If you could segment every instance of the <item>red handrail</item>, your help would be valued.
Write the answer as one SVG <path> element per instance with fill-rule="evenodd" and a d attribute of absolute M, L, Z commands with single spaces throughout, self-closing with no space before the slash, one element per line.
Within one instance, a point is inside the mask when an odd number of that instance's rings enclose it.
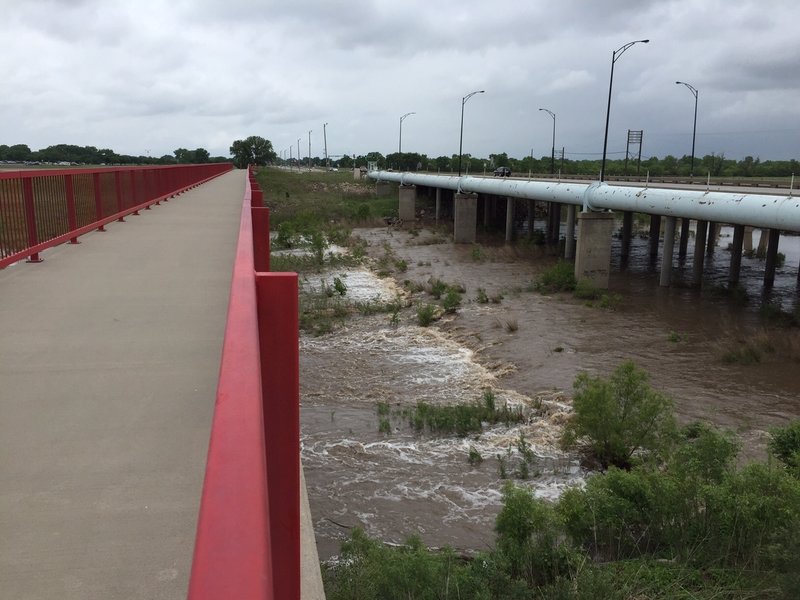
<path fill-rule="evenodd" d="M 229 163 L 212 164 L 115 168 L 60 169 L 14 171 L 0 171 L 0 269 L 26 258 L 31 262 L 40 262 L 39 252 L 65 242 L 78 243 L 78 237 L 95 229 L 102 230 L 105 225 L 114 220 L 123 221 L 125 216 L 147 208 L 232 169 Z"/>
<path fill-rule="evenodd" d="M 192 600 L 235 598 L 258 600 L 300 600 L 299 451 L 298 290 L 296 273 L 262 273 L 255 268 L 268 267 L 268 209 L 261 207 L 261 193 L 251 173 L 247 183 L 242 211 L 217 393 L 188 596 Z"/>

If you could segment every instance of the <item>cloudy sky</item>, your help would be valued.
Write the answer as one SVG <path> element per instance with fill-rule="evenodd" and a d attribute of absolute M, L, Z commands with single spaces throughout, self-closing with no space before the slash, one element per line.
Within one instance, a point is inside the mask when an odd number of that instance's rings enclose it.
<path fill-rule="evenodd" d="M 227 155 L 231 141 L 251 135 L 267 137 L 279 153 L 291 147 L 306 157 L 310 129 L 313 155 L 322 155 L 324 122 L 330 155 L 397 151 L 400 115 L 414 111 L 403 123 L 403 149 L 435 156 L 458 153 L 461 98 L 473 90 L 487 91 L 470 99 L 465 108 L 464 152 L 479 156 L 504 151 L 515 157 L 549 155 L 553 121 L 540 107 L 557 113 L 556 147 L 571 158 L 593 158 L 601 154 L 612 51 L 633 40 L 649 38 L 651 43 L 633 46 L 616 61 L 608 152 L 624 155 L 627 129 L 644 129 L 643 157 L 690 154 L 694 96 L 675 80 L 687 81 L 699 90 L 696 154 L 723 153 L 731 159 L 752 155 L 767 159 L 800 158 L 800 5 L 797 0 L 523 0 L 513 2 L 456 0 L 0 0 L 0 70 L 3 74 L 0 98 L 0 144 L 27 143 L 33 150 L 59 143 L 108 147 L 125 154 L 161 156 L 179 147 L 204 147 L 214 155 Z"/>

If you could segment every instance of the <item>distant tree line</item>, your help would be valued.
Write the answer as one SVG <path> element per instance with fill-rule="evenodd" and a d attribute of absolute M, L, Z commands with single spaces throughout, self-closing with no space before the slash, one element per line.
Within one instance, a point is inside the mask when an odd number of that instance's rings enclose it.
<path fill-rule="evenodd" d="M 748 156 L 741 160 L 726 159 L 724 155 L 714 153 L 701 157 L 695 157 L 693 175 L 699 177 L 704 177 L 709 174 L 713 177 L 788 177 L 794 174 L 800 174 L 800 162 L 796 160 L 761 160 L 757 157 Z M 383 155 L 377 151 L 357 156 L 348 155 L 329 161 L 330 167 L 349 168 L 366 165 L 369 161 L 377 163 L 378 168 L 402 171 L 413 171 L 456 172 L 458 168 L 458 155 L 430 157 L 425 154 L 406 152 Z M 645 175 L 648 171 L 651 176 L 689 176 L 691 172 L 691 156 L 685 155 L 679 158 L 668 155 L 662 158 L 653 156 L 642 160 L 638 166 L 636 159 L 607 159 L 606 172 L 610 176 L 635 175 Z M 516 174 L 532 173 L 537 174 L 551 173 L 551 156 L 515 158 L 503 153 L 496 153 L 483 158 L 466 154 L 462 155 L 462 173 L 488 173 L 499 167 L 508 167 Z M 556 155 L 553 165 L 554 172 L 560 172 L 564 175 L 599 175 L 601 159 L 574 160 Z M 308 158 L 298 160 L 277 160 L 279 164 L 308 166 Z M 312 166 L 325 167 L 325 158 L 313 157 L 311 161 Z"/>
<path fill-rule="evenodd" d="M 228 162 L 231 158 L 218 156 L 212 157 L 206 149 L 202 148 L 191 150 L 180 148 L 176 149 L 172 155 L 167 154 L 160 157 L 126 155 L 117 153 L 110 149 L 101 149 L 91 146 L 81 146 L 65 144 L 58 144 L 34 151 L 24 144 L 8 145 L 0 144 L 0 161 L 20 163 L 57 163 L 104 165 L 184 164 L 193 164 L 215 162 Z"/>

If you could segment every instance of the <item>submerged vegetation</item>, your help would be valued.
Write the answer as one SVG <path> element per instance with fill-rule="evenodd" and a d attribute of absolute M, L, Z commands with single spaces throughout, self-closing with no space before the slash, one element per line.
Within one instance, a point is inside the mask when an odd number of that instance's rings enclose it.
<path fill-rule="evenodd" d="M 472 433 L 480 433 L 484 426 L 502 423 L 506 426 L 524 421 L 524 415 L 521 407 L 511 408 L 506 404 L 498 408 L 494 392 L 486 390 L 481 400 L 444 405 L 435 405 L 422 401 L 418 402 L 414 407 L 407 407 L 391 412 L 387 404 L 379 402 L 377 409 L 380 420 L 388 419 L 390 415 L 397 421 L 404 421 L 418 433 L 447 434 L 455 434 L 462 437 Z"/>
<path fill-rule="evenodd" d="M 429 550 L 417 536 L 391 548 L 355 529 L 343 546 L 339 561 L 324 565 L 325 592 L 330 600 L 360 600 L 553 598 L 567 600 L 765 599 L 788 600 L 800 596 L 800 420 L 771 431 L 769 449 L 773 457 L 768 464 L 737 465 L 738 444 L 730 434 L 700 422 L 677 428 L 669 400 L 647 384 L 647 375 L 631 363 L 624 363 L 607 379 L 579 376 L 575 383 L 578 400 L 570 434 L 605 463 L 606 469 L 589 477 L 584 487 L 569 488 L 556 503 L 536 498 L 529 489 L 508 482 L 503 489 L 502 508 L 495 522 L 496 541 L 489 551 L 459 555 L 453 549 Z M 490 396 L 468 410 L 491 410 L 494 397 Z M 498 455 L 501 478 L 508 476 L 508 458 Z M 484 458 L 470 446 L 469 463 L 477 466 Z M 523 437 L 516 444 L 521 458 L 531 451 Z M 379 414 L 386 420 L 390 408 L 379 405 Z M 517 478 L 527 470 L 518 464 Z"/>

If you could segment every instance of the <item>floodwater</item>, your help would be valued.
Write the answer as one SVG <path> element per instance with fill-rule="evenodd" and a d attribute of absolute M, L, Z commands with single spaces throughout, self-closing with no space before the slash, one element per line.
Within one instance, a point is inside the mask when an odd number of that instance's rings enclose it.
<path fill-rule="evenodd" d="M 647 257 L 647 240 L 635 239 L 626 272 L 619 271 L 618 247 L 614 249 L 611 291 L 621 296 L 615 311 L 589 306 L 567 294 L 546 296 L 528 290 L 528 284 L 557 260 L 544 248 L 482 244 L 478 257 L 472 247 L 438 242 L 427 230 L 415 237 L 406 232 L 371 229 L 355 231 L 368 242 L 371 256 L 381 256 L 387 243 L 397 259 L 405 259 L 409 270 L 381 280 L 367 270 L 335 271 L 305 281 L 305 286 L 330 285 L 335 276 L 347 283 L 346 298 L 387 300 L 400 296 L 411 303 L 433 301 L 424 291 L 408 296 L 402 280 L 423 283 L 432 277 L 465 287 L 461 309 L 427 328 L 417 326 L 415 307 L 404 308 L 395 327 L 387 314 L 355 315 L 331 335 L 301 339 L 302 454 L 319 552 L 323 560 L 339 553 L 339 544 L 355 525 L 386 541 L 397 543 L 416 533 L 430 546 L 449 545 L 464 552 L 490 547 L 504 480 L 499 477 L 501 461 L 509 478 L 521 474 L 520 435 L 536 456 L 523 483 L 541 497 L 553 498 L 585 477 L 575 458 L 557 448 L 562 426 L 569 413 L 572 382 L 579 371 L 607 375 L 623 360 L 632 359 L 649 373 L 654 386 L 672 396 L 680 421 L 702 419 L 731 430 L 741 439 L 744 459 L 763 459 L 767 430 L 800 415 L 800 380 L 792 372 L 800 358 L 800 340 L 796 331 L 766 329 L 759 318 L 763 261 L 742 258 L 742 283 L 751 298 L 747 305 L 679 285 L 691 276 L 691 240 L 687 265 L 676 267 L 677 286 L 658 288 L 658 265 Z M 497 406 L 522 407 L 527 421 L 517 426 L 487 426 L 479 436 L 417 434 L 400 412 L 420 401 L 436 404 L 481 400 L 485 390 L 494 390 Z M 782 237 L 780 251 L 787 255 L 768 300 L 791 310 L 797 303 L 797 265 L 800 260 L 800 237 Z M 767 348 L 760 364 L 726 364 L 720 359 L 724 352 L 745 343 Z M 726 229 L 712 259 L 706 258 L 708 286 L 727 277 Z M 379 433 L 378 401 L 391 407 L 391 433 Z M 475 300 L 479 286 L 490 296 L 503 296 L 499 303 L 480 304 Z M 472 448 L 484 461 L 471 466 L 467 459 Z"/>

